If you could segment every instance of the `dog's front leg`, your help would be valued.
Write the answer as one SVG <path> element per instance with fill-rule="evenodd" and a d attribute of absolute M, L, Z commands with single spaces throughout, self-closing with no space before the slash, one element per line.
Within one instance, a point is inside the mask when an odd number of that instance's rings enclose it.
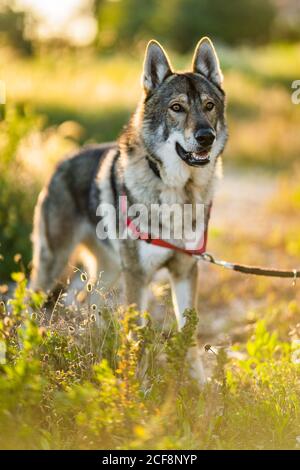
<path fill-rule="evenodd" d="M 174 309 L 179 331 L 181 330 L 185 323 L 184 311 L 187 309 L 195 308 L 197 304 L 197 300 L 198 270 L 196 262 L 189 263 L 189 259 L 184 265 L 182 261 L 187 261 L 181 259 L 181 264 L 177 263 L 175 265 L 170 266 L 170 276 L 172 292 L 172 298 Z"/>
<path fill-rule="evenodd" d="M 136 245 L 134 241 L 130 240 L 124 240 L 120 245 L 121 267 L 123 281 L 124 297 L 124 301 L 127 306 L 134 305 L 139 310 L 141 309 L 143 301 L 143 295 L 145 283 L 143 270 L 139 262 L 138 254 Z"/>
<path fill-rule="evenodd" d="M 146 290 L 144 282 L 142 277 L 139 273 L 132 271 L 127 270 L 123 272 L 125 301 L 127 305 L 135 305 L 139 311 L 143 311 L 146 307 Z"/>
<path fill-rule="evenodd" d="M 172 297 L 174 309 L 179 331 L 181 330 L 184 325 L 186 320 L 183 314 L 186 309 L 192 308 L 196 308 L 197 304 L 198 284 L 198 268 L 196 262 L 190 267 L 187 265 L 186 269 L 176 270 L 170 273 L 172 292 Z M 187 355 L 187 359 L 190 363 L 192 377 L 196 379 L 201 386 L 206 382 L 205 374 L 198 346 L 190 348 Z M 197 343 L 196 338 L 195 341 Z"/>

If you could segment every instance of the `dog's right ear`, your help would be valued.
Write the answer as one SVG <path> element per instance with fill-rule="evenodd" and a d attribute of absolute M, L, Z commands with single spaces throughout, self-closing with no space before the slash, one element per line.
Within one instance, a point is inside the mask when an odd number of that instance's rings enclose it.
<path fill-rule="evenodd" d="M 199 42 L 196 47 L 193 59 L 193 71 L 201 74 L 214 83 L 218 86 L 222 86 L 223 76 L 220 67 L 219 60 L 216 52 L 212 42 L 208 37 L 203 37 Z"/>
<path fill-rule="evenodd" d="M 142 79 L 142 83 L 146 93 L 148 93 L 152 91 L 162 83 L 168 76 L 172 74 L 171 66 L 167 55 L 161 45 L 155 40 L 152 40 L 148 43 L 145 56 L 143 74 Z"/>

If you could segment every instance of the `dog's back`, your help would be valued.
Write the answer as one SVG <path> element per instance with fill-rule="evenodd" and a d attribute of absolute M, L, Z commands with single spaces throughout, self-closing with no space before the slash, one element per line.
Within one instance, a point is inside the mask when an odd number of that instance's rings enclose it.
<path fill-rule="evenodd" d="M 98 191 L 94 181 L 102 159 L 107 152 L 117 144 L 111 143 L 91 146 L 82 149 L 77 153 L 59 164 L 49 183 L 40 194 L 35 211 L 33 237 L 34 246 L 32 278 L 32 288 L 47 291 L 53 288 L 56 280 L 60 278 L 69 258 L 70 254 L 87 234 L 83 234 L 83 227 L 87 228 L 95 223 L 95 208 L 91 206 L 93 200 L 97 202 L 97 194 L 91 194 Z M 42 260 L 43 270 L 38 268 Z"/>

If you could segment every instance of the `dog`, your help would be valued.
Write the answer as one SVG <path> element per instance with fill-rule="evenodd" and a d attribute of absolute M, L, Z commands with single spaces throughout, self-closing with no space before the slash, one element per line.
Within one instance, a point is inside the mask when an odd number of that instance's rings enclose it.
<path fill-rule="evenodd" d="M 184 310 L 197 306 L 198 269 L 196 260 L 182 251 L 155 245 L 140 239 L 111 237 L 102 239 L 97 236 L 100 208 L 109 205 L 119 208 L 121 199 L 125 194 L 131 204 L 139 204 L 149 209 L 152 204 L 203 205 L 206 221 L 210 209 L 222 153 L 227 139 L 227 130 L 225 116 L 225 94 L 222 88 L 222 75 L 217 55 L 211 40 L 205 37 L 196 46 L 192 62 L 192 70 L 186 73 L 178 73 L 173 71 L 167 54 L 158 42 L 151 40 L 146 50 L 142 77 L 143 91 L 142 99 L 117 142 L 87 147 L 59 164 L 47 187 L 42 190 L 35 211 L 33 237 L 33 264 L 31 283 L 33 289 L 51 292 L 62 277 L 71 256 L 79 245 L 85 245 L 95 257 L 95 278 L 101 270 L 101 279 L 107 288 L 111 287 L 122 273 L 127 304 L 135 304 L 140 311 L 146 308 L 145 301 L 148 284 L 159 269 L 167 268 L 170 278 L 173 304 L 179 331 L 185 324 Z M 192 348 L 189 355 L 193 376 L 203 383 L 204 375 L 197 348 Z M 181 241 L 176 240 L 176 246 L 182 247 Z M 118 217 L 123 218 L 122 210 Z"/>

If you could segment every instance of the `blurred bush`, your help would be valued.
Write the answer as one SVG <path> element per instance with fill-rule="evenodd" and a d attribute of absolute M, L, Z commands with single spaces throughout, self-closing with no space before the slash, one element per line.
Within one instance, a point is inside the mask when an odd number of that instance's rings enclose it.
<path fill-rule="evenodd" d="M 70 130 L 65 127 L 42 129 L 44 121 L 42 117 L 34 113 L 27 105 L 19 104 L 8 107 L 5 121 L 0 122 L 0 228 L 0 278 L 3 282 L 9 279 L 9 273 L 16 269 L 15 255 L 21 253 L 23 266 L 26 270 L 31 259 L 31 249 L 30 236 L 32 229 L 32 220 L 34 207 L 40 187 L 52 172 L 54 164 L 60 156 L 72 150 L 77 145 L 69 138 Z"/>
<path fill-rule="evenodd" d="M 276 15 L 276 9 L 274 3 L 270 0 L 263 1 L 257 0 L 234 0 L 227 2 L 220 0 L 170 0 L 166 2 L 161 2 L 154 0 L 143 2 L 139 0 L 125 0 L 114 2 L 103 0 L 95 0 L 94 5 L 95 14 L 98 20 L 98 32 L 97 45 L 102 48 L 121 46 L 129 46 L 141 39 L 155 36 L 165 41 L 172 47 L 180 52 L 187 52 L 196 41 L 203 35 L 209 35 L 214 39 L 233 45 L 240 45 L 244 43 L 250 43 L 255 44 L 264 43 L 270 40 L 273 22 Z"/>
<path fill-rule="evenodd" d="M 26 177 L 19 162 L 17 162 L 16 155 L 19 144 L 22 138 L 34 128 L 38 127 L 38 119 L 22 106 L 7 110 L 6 120 L 0 123 L 0 150 L 1 154 L 0 165 L 0 252 L 1 256 L 0 269 L 0 279 L 7 279 L 8 272 L 15 268 L 13 257 L 15 253 L 22 253 L 26 262 L 30 261 L 29 241 L 31 229 L 31 222 L 36 192 L 33 182 L 28 176 Z"/>
<path fill-rule="evenodd" d="M 109 51 L 129 48 L 133 52 L 140 43 L 154 36 L 180 53 L 188 52 L 202 35 L 208 35 L 217 41 L 232 46 L 265 44 L 273 40 L 296 41 L 300 39 L 300 9 L 295 0 L 232 0 L 228 3 L 221 0 L 168 0 L 164 1 L 154 0 L 81 0 L 61 29 L 53 33 L 49 27 L 49 36 L 41 33 L 48 20 L 39 15 L 39 10 L 32 10 L 29 6 L 21 8 L 20 4 L 15 1 L 0 0 L 0 42 L 9 44 L 14 48 L 26 54 L 39 51 L 42 55 L 48 49 L 60 50 L 70 48 L 74 50 L 89 45 L 92 49 Z M 75 19 L 89 18 L 96 27 L 96 38 L 92 44 L 94 34 L 90 35 L 86 32 L 87 41 L 80 43 L 76 42 L 76 34 L 66 34 Z M 78 31 L 78 24 L 74 23 L 72 29 Z"/>
<path fill-rule="evenodd" d="M 299 385 L 299 341 L 294 341 L 294 335 L 300 331 L 297 325 L 289 335 L 278 332 L 278 318 L 273 318 L 274 326 L 270 325 L 270 314 L 264 312 L 269 321 L 255 321 L 251 337 L 242 343 L 227 347 L 206 345 L 206 355 L 210 355 L 214 365 L 210 381 L 201 392 L 189 376 L 186 352 L 191 345 L 197 322 L 196 311 L 185 310 L 187 321 L 181 332 L 169 331 L 163 334 L 145 313 L 145 327 L 136 326 L 140 314 L 132 308 L 104 308 L 100 310 L 93 304 L 66 306 L 62 295 L 59 299 L 58 306 L 49 326 L 46 322 L 42 296 L 27 289 L 24 274 L 19 272 L 12 274 L 17 286 L 8 303 L 0 302 L 0 343 L 2 350 L 0 365 L 0 429 L 0 449 L 206 449 L 299 449 L 300 408 Z M 299 309 L 295 301 L 283 308 L 293 314 L 293 323 L 299 318 Z M 291 319 L 285 322 L 285 332 L 291 325 Z"/>
<path fill-rule="evenodd" d="M 29 21 L 33 20 L 33 18 L 28 11 L 16 10 L 14 7 L 14 2 L 9 2 L 5 0 L 0 0 L 0 45 L 9 45 L 19 52 L 24 55 L 31 55 L 33 52 L 33 43 L 27 36 L 26 31 Z"/>

